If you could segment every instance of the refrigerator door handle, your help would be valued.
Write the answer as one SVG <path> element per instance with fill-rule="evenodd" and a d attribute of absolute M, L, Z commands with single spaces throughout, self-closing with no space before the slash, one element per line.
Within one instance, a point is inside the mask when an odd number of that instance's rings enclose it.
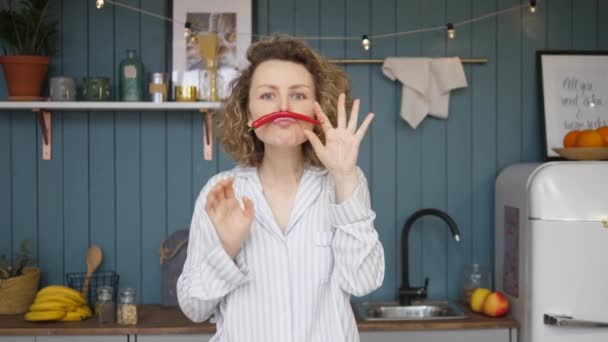
<path fill-rule="evenodd" d="M 570 316 L 553 314 L 544 314 L 544 324 L 547 325 L 561 327 L 608 327 L 608 322 L 602 322 L 582 320 L 577 320 Z"/>

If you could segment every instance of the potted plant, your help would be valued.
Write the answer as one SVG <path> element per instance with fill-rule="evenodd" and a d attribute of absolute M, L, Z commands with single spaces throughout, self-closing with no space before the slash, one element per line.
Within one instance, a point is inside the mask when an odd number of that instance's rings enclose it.
<path fill-rule="evenodd" d="M 38 99 L 42 91 L 42 86 L 48 70 L 49 56 L 52 51 L 51 40 L 56 32 L 55 24 L 48 21 L 48 12 L 49 0 L 22 0 L 17 7 L 6 6 L 0 13 L 0 44 L 3 48 L 3 56 L 0 56 L 0 63 L 3 67 L 9 93 L 9 99 L 18 100 L 31 100 Z"/>
<path fill-rule="evenodd" d="M 31 246 L 31 241 L 25 239 L 21 244 L 20 252 L 16 255 L 14 266 L 9 263 L 4 255 L 0 256 L 0 314 L 17 314 L 26 312 L 33 301 L 36 295 L 39 286 L 40 276 L 40 269 L 34 266 L 30 266 L 31 258 L 30 254 Z"/>

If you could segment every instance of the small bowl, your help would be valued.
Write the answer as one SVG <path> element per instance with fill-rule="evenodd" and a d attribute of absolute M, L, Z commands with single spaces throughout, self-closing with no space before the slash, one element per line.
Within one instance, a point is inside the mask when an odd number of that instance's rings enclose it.
<path fill-rule="evenodd" d="M 573 160 L 608 160 L 608 147 L 574 147 L 570 148 L 553 148 L 552 150 L 562 157 L 566 159 Z"/>

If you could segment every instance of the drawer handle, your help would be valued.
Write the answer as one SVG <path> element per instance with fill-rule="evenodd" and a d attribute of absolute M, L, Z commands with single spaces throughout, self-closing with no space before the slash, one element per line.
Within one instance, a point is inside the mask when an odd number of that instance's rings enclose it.
<path fill-rule="evenodd" d="M 608 322 L 602 322 L 582 320 L 577 320 L 570 316 L 563 315 L 549 314 L 544 314 L 544 324 L 547 325 L 561 327 L 608 327 Z"/>

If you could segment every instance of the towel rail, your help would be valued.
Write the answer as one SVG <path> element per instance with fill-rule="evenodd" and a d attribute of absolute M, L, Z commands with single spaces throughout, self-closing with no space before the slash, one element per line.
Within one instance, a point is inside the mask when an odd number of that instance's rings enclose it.
<path fill-rule="evenodd" d="M 384 59 L 330 59 L 330 62 L 337 64 L 380 64 L 384 63 Z M 488 62 L 488 59 L 484 57 L 480 58 L 461 58 L 461 62 L 467 64 L 484 64 Z"/>

